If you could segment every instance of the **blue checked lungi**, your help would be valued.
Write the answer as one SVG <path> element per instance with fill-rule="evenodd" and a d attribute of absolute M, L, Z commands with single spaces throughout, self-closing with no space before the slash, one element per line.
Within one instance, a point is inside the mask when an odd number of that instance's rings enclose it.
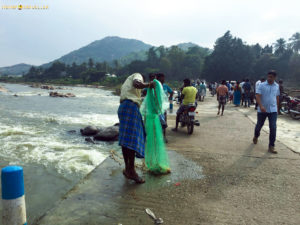
<path fill-rule="evenodd" d="M 119 145 L 135 151 L 136 153 L 136 157 L 140 158 L 144 158 L 145 144 L 146 135 L 141 114 L 139 108 L 137 104 L 129 100 L 124 100 L 120 105 L 118 111 L 118 115 L 120 123 L 119 128 Z"/>

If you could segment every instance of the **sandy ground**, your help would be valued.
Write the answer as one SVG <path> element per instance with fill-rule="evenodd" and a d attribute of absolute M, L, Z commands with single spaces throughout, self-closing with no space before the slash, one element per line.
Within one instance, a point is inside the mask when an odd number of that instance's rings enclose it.
<path fill-rule="evenodd" d="M 252 143 L 255 113 L 253 109 L 238 109 L 228 105 L 223 117 L 216 115 L 216 103 L 215 98 L 207 98 L 205 102 L 200 104 L 198 109 L 201 126 L 195 128 L 193 135 L 188 135 L 186 129 L 181 128 L 179 132 L 175 133 L 169 130 L 174 126 L 174 115 L 169 115 L 168 146 L 172 171 L 171 175 L 159 176 L 152 176 L 145 173 L 146 183 L 142 185 L 136 185 L 122 177 L 122 166 L 109 158 L 80 183 L 73 188 L 61 201 L 57 202 L 56 207 L 49 211 L 34 224 L 56 225 L 79 224 L 105 224 L 146 225 L 154 224 L 153 220 L 145 214 L 145 208 L 150 208 L 159 217 L 163 218 L 165 224 L 174 225 L 213 224 L 300 224 L 300 155 L 292 151 L 294 144 L 299 145 L 298 140 L 291 144 L 287 138 L 291 135 L 281 136 L 285 131 L 281 123 L 285 118 L 279 119 L 279 141 L 275 144 L 279 154 L 274 155 L 267 153 L 268 141 L 268 133 L 263 131 L 257 146 Z M 298 121 L 289 121 L 289 129 L 297 136 Z"/>

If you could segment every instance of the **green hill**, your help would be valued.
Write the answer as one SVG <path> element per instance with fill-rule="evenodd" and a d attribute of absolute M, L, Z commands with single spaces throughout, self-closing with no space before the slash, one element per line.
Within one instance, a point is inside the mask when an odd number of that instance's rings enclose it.
<path fill-rule="evenodd" d="M 22 75 L 23 73 L 27 73 L 30 68 L 32 65 L 21 63 L 22 64 L 17 64 L 12 66 L 2 67 L 0 69 L 0 75 Z"/>
<path fill-rule="evenodd" d="M 94 62 L 111 62 L 114 60 L 118 60 L 133 53 L 138 53 L 142 51 L 147 51 L 151 46 L 141 41 L 133 39 L 122 38 L 118 37 L 107 37 L 103 39 L 95 41 L 90 44 L 79 49 L 71 52 L 56 60 L 69 64 L 75 63 L 80 64 L 84 62 L 88 62 L 89 58 L 92 58 Z M 52 63 L 52 62 L 43 65 L 42 66 L 46 67 Z"/>

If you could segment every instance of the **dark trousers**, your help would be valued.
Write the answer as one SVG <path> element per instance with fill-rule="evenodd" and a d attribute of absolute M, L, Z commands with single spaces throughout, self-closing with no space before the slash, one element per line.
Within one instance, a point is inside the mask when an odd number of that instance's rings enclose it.
<path fill-rule="evenodd" d="M 277 112 L 269 113 L 262 113 L 258 112 L 257 115 L 257 123 L 255 129 L 255 137 L 257 137 L 257 139 L 260 135 L 260 132 L 265 122 L 266 118 L 268 118 L 269 122 L 270 133 L 269 138 L 269 146 L 275 146 L 276 135 L 276 131 L 277 125 L 276 127 L 277 117 Z"/>
<path fill-rule="evenodd" d="M 247 91 L 244 95 L 245 108 L 246 106 L 250 107 L 251 103 L 250 93 L 247 93 Z M 248 102 L 248 106 L 247 104 Z"/>

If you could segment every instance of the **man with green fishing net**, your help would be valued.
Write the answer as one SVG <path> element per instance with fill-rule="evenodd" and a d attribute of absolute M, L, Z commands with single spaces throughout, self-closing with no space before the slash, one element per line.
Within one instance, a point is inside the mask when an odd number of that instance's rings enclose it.
<path fill-rule="evenodd" d="M 140 177 L 138 175 L 135 170 L 135 157 L 144 158 L 145 152 L 145 145 L 146 135 L 141 114 L 139 108 L 141 104 L 141 90 L 144 88 L 149 87 L 149 90 L 154 87 L 154 83 L 152 82 L 148 84 L 144 83 L 144 79 L 142 75 L 138 73 L 135 73 L 128 77 L 122 86 L 121 89 L 120 105 L 118 111 L 118 115 L 120 123 L 119 132 L 119 145 L 122 146 L 122 151 L 125 163 L 125 169 L 123 173 L 126 178 L 134 180 L 137 183 L 144 183 L 145 181 Z"/>

